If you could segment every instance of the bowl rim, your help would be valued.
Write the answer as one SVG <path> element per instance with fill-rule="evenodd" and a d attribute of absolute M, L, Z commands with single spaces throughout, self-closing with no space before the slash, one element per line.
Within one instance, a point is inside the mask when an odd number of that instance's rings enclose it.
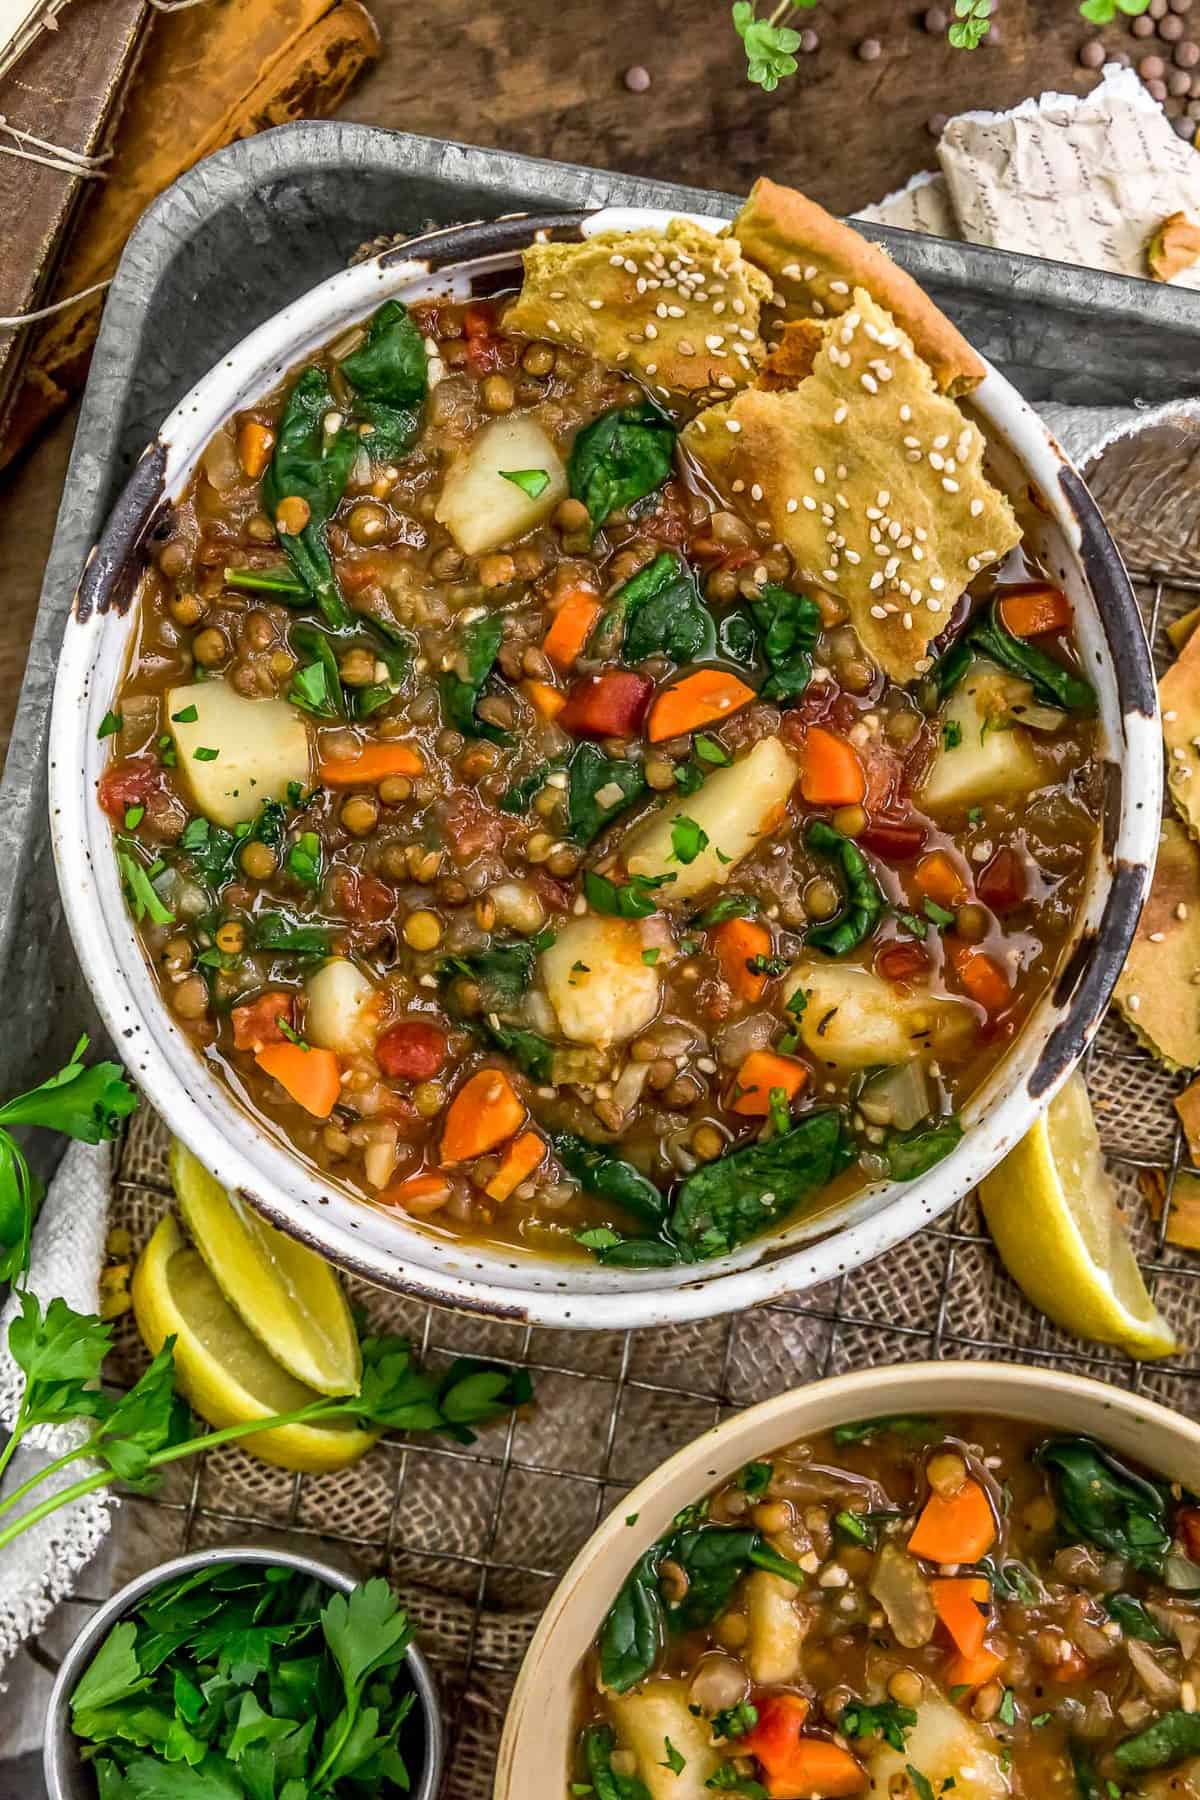
<path fill-rule="evenodd" d="M 175 451 L 189 468 L 217 419 L 246 404 L 245 389 L 264 392 L 295 362 L 411 282 L 439 292 L 455 277 L 504 269 L 532 239 L 563 238 L 683 216 L 666 208 L 606 208 L 450 226 L 407 242 L 328 278 L 255 329 L 183 397 L 136 466 L 81 574 L 60 660 L 51 726 L 50 799 L 52 842 L 66 917 L 84 973 L 111 1036 L 167 1124 L 218 1176 L 275 1223 L 339 1265 L 398 1292 L 519 1323 L 594 1329 L 644 1326 L 710 1317 L 815 1285 L 891 1247 L 937 1218 L 965 1194 L 1028 1127 L 1073 1066 L 1098 1025 L 1136 926 L 1156 846 L 1161 760 L 1156 691 L 1138 609 L 1119 555 L 1083 483 L 1039 417 L 993 368 L 978 393 L 1002 409 L 1008 435 L 1023 434 L 1021 466 L 1057 509 L 1073 565 L 1096 599 L 1096 608 L 1120 720 L 1110 753 L 1118 783 L 1111 842 L 1103 846 L 1109 882 L 1095 921 L 1076 920 L 1077 946 L 996 1070 L 1001 1092 L 947 1160 L 908 1185 L 880 1184 L 856 1197 L 863 1213 L 806 1231 L 803 1221 L 713 1264 L 672 1272 L 612 1271 L 443 1241 L 399 1220 L 386 1246 L 356 1234 L 359 1222 L 322 1189 L 365 1213 L 365 1204 L 335 1188 L 239 1107 L 235 1090 L 219 1085 L 148 984 L 142 950 L 122 904 L 117 921 L 104 911 L 116 876 L 90 848 L 99 813 L 86 765 L 96 627 L 107 612 L 126 610 L 147 532 L 170 492 Z"/>
<path fill-rule="evenodd" d="M 527 1752 L 527 1732 L 536 1737 L 548 1718 L 559 1718 L 543 1687 L 549 1670 L 572 1681 L 580 1658 L 559 1640 L 574 1635 L 583 1612 L 592 1624 L 583 1643 L 590 1642 L 626 1573 L 669 1525 L 680 1506 L 699 1499 L 745 1462 L 826 1426 L 901 1412 L 967 1412 L 1022 1419 L 1027 1410 L 1034 1422 L 1055 1430 L 1050 1414 L 1115 1420 L 1117 1436 L 1156 1432 L 1173 1444 L 1193 1470 L 1191 1482 L 1200 1482 L 1200 1422 L 1139 1394 L 1072 1371 L 1023 1362 L 948 1360 L 899 1363 L 856 1369 L 790 1389 L 726 1418 L 675 1452 L 618 1501 L 571 1561 L 545 1606 L 513 1687 L 499 1750 L 493 1800 L 526 1800 L 520 1780 L 535 1759 L 544 1767 L 545 1745 Z M 1104 1440 L 1103 1426 L 1059 1423 L 1056 1429 L 1082 1431 Z M 1152 1456 L 1142 1458 L 1154 1471 L 1179 1476 Z M 938 1402 L 937 1393 L 956 1391 L 959 1399 Z M 824 1415 L 821 1424 L 803 1423 L 803 1415 Z M 1113 1446 L 1136 1458 L 1137 1449 Z"/>
<path fill-rule="evenodd" d="M 69 1695 L 112 1627 L 144 1596 L 168 1581 L 201 1568 L 231 1562 L 272 1564 L 297 1570 L 325 1583 L 331 1590 L 347 1595 L 359 1585 L 359 1579 L 306 1553 L 249 1544 L 238 1544 L 185 1552 L 136 1575 L 106 1600 L 76 1634 L 58 1667 L 47 1706 L 43 1752 L 43 1775 L 49 1800 L 86 1800 L 73 1782 Z M 425 1764 L 409 1800 L 437 1800 L 445 1756 L 445 1735 L 437 1688 L 428 1661 L 415 1640 L 406 1651 L 404 1660 L 423 1715 L 425 1730 Z"/>

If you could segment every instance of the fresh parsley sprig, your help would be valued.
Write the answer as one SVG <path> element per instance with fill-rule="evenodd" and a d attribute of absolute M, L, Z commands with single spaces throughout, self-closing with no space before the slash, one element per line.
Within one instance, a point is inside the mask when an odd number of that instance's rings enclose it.
<path fill-rule="evenodd" d="M 732 10 L 734 26 L 745 47 L 748 79 L 768 92 L 775 91 L 781 79 L 795 73 L 798 65 L 794 53 L 800 46 L 800 34 L 783 22 L 798 9 L 812 9 L 818 0 L 781 0 L 766 18 L 757 18 L 757 0 L 735 0 Z"/>

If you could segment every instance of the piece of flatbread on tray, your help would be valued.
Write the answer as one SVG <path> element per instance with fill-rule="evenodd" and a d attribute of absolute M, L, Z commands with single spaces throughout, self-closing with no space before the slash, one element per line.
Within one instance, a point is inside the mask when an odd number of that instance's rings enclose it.
<path fill-rule="evenodd" d="M 523 252 L 524 276 L 521 292 L 505 313 L 503 326 L 510 332 L 582 349 L 606 364 L 633 371 L 664 397 L 717 390 L 732 391 L 751 382 L 766 352 L 760 333 L 760 311 L 773 294 L 769 277 L 746 260 L 736 238 L 715 235 L 690 220 L 673 219 L 663 231 L 647 227 L 631 232 L 599 232 L 580 243 L 538 242 Z"/>
<path fill-rule="evenodd" d="M 1166 770 L 1169 792 L 1177 811 L 1194 836 L 1200 837 L 1200 633 L 1192 633 L 1177 658 L 1159 682 L 1163 740 L 1166 748 Z"/>
<path fill-rule="evenodd" d="M 920 355 L 930 365 L 939 390 L 952 395 L 966 394 L 982 380 L 987 370 L 981 358 L 923 290 L 876 245 L 795 190 L 760 177 L 731 228 L 745 255 L 769 273 L 784 304 L 782 318 L 838 316 L 851 308 L 854 289 L 863 286 L 909 335 Z"/>
<path fill-rule="evenodd" d="M 1114 993 L 1116 1005 L 1139 1040 L 1171 1071 L 1200 1067 L 1200 847 L 1177 821 L 1168 818 L 1163 824 L 1152 885 L 1128 956 Z"/>
<path fill-rule="evenodd" d="M 951 398 L 938 391 L 929 367 L 891 315 L 859 287 L 850 313 L 821 325 L 821 340 L 809 372 L 791 389 L 748 389 L 698 415 L 683 429 L 681 443 L 723 489 L 748 496 L 759 523 L 792 553 L 802 579 L 831 590 L 845 601 L 865 652 L 896 681 L 905 684 L 928 668 L 928 645 L 945 628 L 956 600 L 976 574 L 1002 559 L 1022 537 L 1012 506 L 983 473 L 984 437 Z M 812 328 L 796 344 L 795 362 L 802 365 Z"/>

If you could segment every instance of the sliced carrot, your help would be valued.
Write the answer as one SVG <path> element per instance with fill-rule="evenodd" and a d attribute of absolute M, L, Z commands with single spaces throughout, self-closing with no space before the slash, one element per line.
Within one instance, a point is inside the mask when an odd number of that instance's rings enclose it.
<path fill-rule="evenodd" d="M 566 695 L 549 683 L 539 680 L 529 679 L 520 682 L 520 690 L 543 719 L 553 721 L 567 704 Z"/>
<path fill-rule="evenodd" d="M 868 1786 L 866 1772 L 850 1752 L 829 1740 L 802 1735 L 810 1709 L 809 1702 L 799 1694 L 784 1691 L 767 1695 L 757 1700 L 758 1722 L 737 1743 L 737 1753 L 755 1756 L 761 1766 L 767 1793 L 774 1800 L 806 1800 L 813 1795 L 835 1800 L 860 1793 Z"/>
<path fill-rule="evenodd" d="M 541 1164 L 545 1158 L 547 1148 L 543 1139 L 535 1131 L 525 1131 L 515 1138 L 506 1151 L 496 1175 L 487 1183 L 485 1191 L 489 1197 L 498 1202 L 506 1201 L 520 1184 L 528 1178 Z"/>
<path fill-rule="evenodd" d="M 990 1014 L 996 1014 L 1005 1010 L 1011 1000 L 1011 991 L 1007 977 L 997 962 L 984 952 L 971 945 L 957 944 L 952 947 L 951 955 L 954 968 L 967 995 Z"/>
<path fill-rule="evenodd" d="M 1069 629 L 1073 616 L 1071 604 L 1062 590 L 1048 583 L 1029 583 L 1005 592 L 999 602 L 999 613 L 1002 624 L 1012 635 L 1023 638 Z"/>
<path fill-rule="evenodd" d="M 450 1197 L 452 1189 L 444 1174 L 422 1173 L 392 1183 L 377 1196 L 382 1204 L 395 1205 L 417 1216 L 426 1216 L 440 1209 Z"/>
<path fill-rule="evenodd" d="M 255 420 L 246 420 L 239 429 L 237 439 L 238 458 L 244 474 L 251 479 L 259 479 L 267 468 L 275 442 L 275 433 L 268 427 Z"/>
<path fill-rule="evenodd" d="M 339 787 L 377 784 L 391 775 L 420 775 L 425 767 L 422 757 L 410 744 L 399 742 L 366 743 L 349 758 L 321 757 L 319 764 L 319 778 L 325 786 Z"/>
<path fill-rule="evenodd" d="M 586 588 L 570 590 L 557 611 L 543 640 L 542 651 L 560 671 L 567 672 L 582 653 L 601 611 L 600 603 L 593 590 Z"/>
<path fill-rule="evenodd" d="M 989 1617 L 991 1592 L 990 1583 L 983 1577 L 935 1578 L 930 1584 L 935 1611 L 962 1656 L 969 1658 L 975 1656 L 982 1647 Z"/>
<path fill-rule="evenodd" d="M 1001 1666 L 1004 1660 L 1003 1656 L 993 1649 L 985 1645 L 974 1656 L 957 1655 L 951 1658 L 945 1667 L 943 1679 L 948 1690 L 962 1689 L 967 1691 L 955 1697 L 965 1701 L 978 1689 L 987 1683 Z"/>
<path fill-rule="evenodd" d="M 494 1150 L 516 1134 L 525 1120 L 526 1110 L 505 1074 L 497 1068 L 485 1068 L 469 1078 L 457 1092 L 447 1112 L 441 1147 L 441 1159 L 444 1164 L 453 1164 L 473 1159 Z"/>
<path fill-rule="evenodd" d="M 709 724 L 723 720 L 755 698 L 755 691 L 737 677 L 724 671 L 713 669 L 702 669 L 673 684 L 658 695 L 650 711 L 647 729 L 648 741 L 659 742 L 692 733 Z"/>
<path fill-rule="evenodd" d="M 804 766 L 800 784 L 803 798 L 812 805 L 840 806 L 858 804 L 866 794 L 866 779 L 862 763 L 854 748 L 847 740 L 820 726 L 812 725 L 806 733 L 802 753 Z"/>
<path fill-rule="evenodd" d="M 765 973 L 753 971 L 749 965 L 753 958 L 769 956 L 773 941 L 767 927 L 752 919 L 734 918 L 723 922 L 714 929 L 711 942 L 724 980 L 741 1000 L 753 1003 L 760 999 L 768 978 Z"/>
<path fill-rule="evenodd" d="M 766 1117 L 770 1109 L 771 1090 L 782 1089 L 789 1103 L 807 1082 L 809 1071 L 805 1063 L 767 1050 L 757 1050 L 747 1055 L 736 1073 L 730 1104 L 731 1110 L 743 1116 Z"/>
<path fill-rule="evenodd" d="M 255 1053 L 256 1064 L 283 1087 L 290 1097 L 316 1118 L 328 1118 L 341 1094 L 340 1069 L 337 1056 L 331 1050 L 284 1041 L 265 1045 Z"/>
<path fill-rule="evenodd" d="M 937 850 L 922 857 L 915 870 L 915 883 L 923 894 L 943 907 L 955 908 L 968 898 L 969 886 L 952 858 L 945 851 Z"/>
<path fill-rule="evenodd" d="M 927 1500 L 908 1543 L 910 1554 L 941 1564 L 975 1563 L 990 1549 L 996 1538 L 996 1525 L 990 1504 L 981 1486 L 968 1478 L 954 1494 L 944 1496 L 934 1491 Z"/>

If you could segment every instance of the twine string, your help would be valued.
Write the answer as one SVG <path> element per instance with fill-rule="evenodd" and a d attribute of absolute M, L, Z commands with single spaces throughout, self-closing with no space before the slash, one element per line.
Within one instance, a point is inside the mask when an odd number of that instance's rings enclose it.
<path fill-rule="evenodd" d="M 94 284 L 77 293 L 39 309 L 24 313 L 0 318 L 0 330 L 12 330 L 44 320 L 107 288 L 111 283 L 111 277 Z"/>
<path fill-rule="evenodd" d="M 109 150 L 94 156 L 61 146 L 14 126 L 0 113 L 0 132 L 13 142 L 0 141 L 0 153 L 31 161 L 56 170 L 89 179 L 105 179 L 107 174 L 103 167 L 112 154 Z"/>

